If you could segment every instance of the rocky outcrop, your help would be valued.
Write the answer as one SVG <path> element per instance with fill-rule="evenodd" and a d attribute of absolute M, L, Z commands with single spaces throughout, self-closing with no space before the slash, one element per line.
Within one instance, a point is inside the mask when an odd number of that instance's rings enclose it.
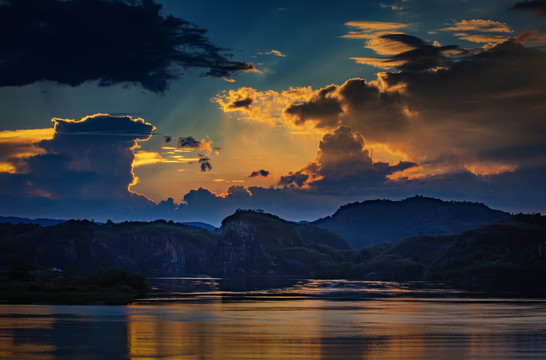
<path fill-rule="evenodd" d="M 222 223 L 223 236 L 220 246 L 220 260 L 223 275 L 287 275 L 318 276 L 339 262 L 341 256 L 336 250 L 349 248 L 345 242 L 334 234 L 320 229 L 312 229 L 307 225 L 300 225 L 283 220 L 273 215 L 254 211 L 246 211 L 242 210 L 227 218 Z"/>

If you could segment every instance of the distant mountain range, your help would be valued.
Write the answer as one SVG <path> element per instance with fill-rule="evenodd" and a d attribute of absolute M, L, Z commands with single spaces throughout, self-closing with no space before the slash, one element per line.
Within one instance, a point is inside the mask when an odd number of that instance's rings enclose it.
<path fill-rule="evenodd" d="M 21 223 L 26 224 L 36 224 L 42 226 L 50 226 L 59 224 L 68 221 L 66 220 L 55 219 L 43 218 L 39 218 L 33 219 L 17 217 L 6 217 L 0 216 L 0 223 L 6 223 L 17 224 Z M 203 228 L 212 231 L 219 230 L 215 226 L 202 222 L 183 222 L 180 224 L 191 226 Z M 104 224 L 100 222 L 96 222 L 96 224 Z"/>
<path fill-rule="evenodd" d="M 23 259 L 29 260 L 40 269 L 71 269 L 83 274 L 106 267 L 117 266 L 149 276 L 172 276 L 205 275 L 227 277 L 246 275 L 290 276 L 324 278 L 348 278 L 374 280 L 428 280 L 449 281 L 466 286 L 492 286 L 498 289 L 543 291 L 546 287 L 546 217 L 538 215 L 510 215 L 475 203 L 447 202 L 431 198 L 415 197 L 400 201 L 379 200 L 346 205 L 330 217 L 309 224 L 290 222 L 262 211 L 240 210 L 223 220 L 221 229 L 209 229 L 161 220 L 150 222 L 131 222 L 98 224 L 85 220 L 72 220 L 48 226 L 19 222 L 15 224 L 8 222 L 0 223 L 0 276 Z"/>
<path fill-rule="evenodd" d="M 431 235 L 450 234 L 456 234 L 508 217 L 509 213 L 497 210 L 493 210 L 481 203 L 461 202 L 448 202 L 438 199 L 416 196 L 399 201 L 383 200 L 375 200 L 348 204 L 341 207 L 331 216 L 311 222 L 312 225 L 334 232 L 349 243 L 353 249 L 360 249 L 384 242 L 396 242 L 408 237 L 422 233 Z"/>

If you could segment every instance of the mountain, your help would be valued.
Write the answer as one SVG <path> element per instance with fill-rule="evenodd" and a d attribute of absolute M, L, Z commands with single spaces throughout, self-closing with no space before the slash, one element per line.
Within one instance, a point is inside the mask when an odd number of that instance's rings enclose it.
<path fill-rule="evenodd" d="M 396 281 L 416 280 L 447 281 L 463 286 L 475 286 L 505 291 L 546 291 L 546 216 L 534 215 L 516 215 L 462 232 L 445 235 L 417 234 L 398 241 L 375 244 L 357 251 L 351 249 L 347 242 L 333 232 L 308 224 L 294 223 L 261 211 L 239 210 L 223 220 L 221 229 L 214 231 L 162 220 L 151 222 L 130 222 L 97 224 L 86 220 L 80 221 L 73 220 L 46 227 L 34 224 L 0 223 L 0 277 L 16 266 L 33 264 L 43 271 L 54 268 L 85 274 L 108 267 L 116 266 L 148 276 L 210 275 L 236 279 L 242 275 L 294 276 L 312 278 L 345 278 Z M 483 221 L 490 214 L 504 215 L 479 204 L 461 203 L 448 203 L 433 199 L 413 198 L 392 204 L 409 208 L 408 202 L 423 214 L 423 202 L 436 204 L 439 219 L 457 219 L 456 225 L 468 225 L 471 221 L 457 211 L 481 215 Z M 393 206 L 390 202 L 378 201 L 382 205 Z"/>
<path fill-rule="evenodd" d="M 344 276 L 339 273 L 340 265 L 348 260 L 347 255 L 353 253 L 347 243 L 336 235 L 326 230 L 317 228 L 306 224 L 298 224 L 286 221 L 274 215 L 250 210 L 240 210 L 222 221 L 223 238 L 220 248 L 220 262 L 223 274 L 228 276 L 237 275 L 298 275 L 311 277 L 320 276 Z"/>
<path fill-rule="evenodd" d="M 431 235 L 442 234 L 455 234 L 478 227 L 508 217 L 509 213 L 497 210 L 493 210 L 481 203 L 461 202 L 448 202 L 438 199 L 416 196 L 399 201 L 383 200 L 375 200 L 348 204 L 341 207 L 333 215 L 314 221 L 312 225 L 334 232 L 349 243 L 353 249 L 360 249 L 384 242 L 396 242 L 408 237 L 422 233 Z"/>
<path fill-rule="evenodd" d="M 412 280 L 449 281 L 462 286 L 475 285 L 491 289 L 512 290 L 546 290 L 546 217 L 538 215 L 516 215 L 493 223 L 455 235 L 439 235 L 433 236 L 423 234 L 408 238 L 393 244 L 384 244 L 361 250 L 355 259 L 354 265 L 348 274 L 349 277 L 361 279 L 390 280 Z"/>
<path fill-rule="evenodd" d="M 41 268 L 73 268 L 79 273 L 85 274 L 95 270 L 115 266 L 123 268 L 147 275 L 176 276 L 188 274 L 217 273 L 218 269 L 212 259 L 217 250 L 221 234 L 196 227 L 158 220 L 153 222 L 125 222 L 118 224 L 110 222 L 101 225 L 85 220 L 71 220 L 60 224 L 46 227 L 33 224 L 16 224 L 6 223 L 0 224 L 0 267 L 5 268 L 9 266 L 10 259 L 17 257 L 25 257 Z"/>
<path fill-rule="evenodd" d="M 85 220 L 72 220 L 59 224 L 46 227 L 27 223 L 0 223 L 0 268 L 7 269 L 13 258 L 24 258 L 43 269 L 58 268 L 62 269 L 73 268 L 76 272 L 85 274 L 95 270 L 115 266 L 150 276 L 178 276 L 202 274 L 220 276 L 269 274 L 274 275 L 297 275 L 314 276 L 331 268 L 336 270 L 341 258 L 340 251 L 351 251 L 346 242 L 328 231 L 307 225 L 300 225 L 283 220 L 273 215 L 250 211 L 239 211 L 224 220 L 222 231 L 210 231 L 204 228 L 159 220 L 152 222 L 131 222 L 98 224 Z"/>
<path fill-rule="evenodd" d="M 21 223 L 28 224 L 35 224 L 43 226 L 47 226 L 56 225 L 66 221 L 66 220 L 53 219 L 43 218 L 32 219 L 16 217 L 1 217 L 0 215 L 0 223 L 8 223 L 17 224 Z"/>

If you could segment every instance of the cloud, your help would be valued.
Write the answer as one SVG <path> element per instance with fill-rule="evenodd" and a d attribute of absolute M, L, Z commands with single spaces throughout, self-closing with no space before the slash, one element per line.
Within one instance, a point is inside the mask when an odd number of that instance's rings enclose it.
<path fill-rule="evenodd" d="M 471 20 L 463 20 L 455 23 L 451 26 L 440 29 L 440 30 L 457 32 L 464 31 L 492 32 L 497 32 L 512 33 L 513 31 L 506 23 L 502 23 L 497 21 L 480 19 L 475 19 Z"/>
<path fill-rule="evenodd" d="M 546 17 L 546 1 L 544 0 L 531 0 L 529 1 L 521 1 L 514 4 L 510 9 L 515 10 L 526 10 L 535 11 L 539 17 Z"/>
<path fill-rule="evenodd" d="M 237 100 L 233 102 L 229 105 L 230 108 L 235 109 L 243 107 L 244 108 L 249 108 L 250 106 L 254 101 L 252 98 L 244 98 L 246 99 L 238 100 Z"/>
<path fill-rule="evenodd" d="M 133 1 L 115 0 L 73 0 L 69 1 L 55 0 L 5 0 L 0 3 L 0 41 L 3 45 L 0 51 L 0 86 L 20 86 L 42 81 L 50 81 L 71 86 L 76 86 L 89 81 L 97 81 L 100 86 L 108 86 L 118 84 L 136 84 L 152 92 L 162 93 L 167 89 L 170 82 L 189 69 L 203 70 L 203 76 L 225 78 L 242 71 L 257 71 L 251 63 L 235 61 L 221 48 L 210 42 L 206 35 L 206 30 L 185 20 L 160 14 L 161 7 L 152 0 Z"/>
<path fill-rule="evenodd" d="M 267 51 L 266 55 L 272 55 L 280 57 L 286 57 L 286 55 L 282 54 L 280 51 L 276 50 L 272 50 L 268 52 Z"/>
<path fill-rule="evenodd" d="M 275 126 L 281 125 L 288 127 L 293 126 L 292 120 L 286 117 L 285 109 L 295 103 L 307 101 L 317 94 L 309 87 L 302 87 L 292 88 L 279 92 L 273 90 L 261 91 L 248 87 L 244 87 L 237 90 L 224 91 L 216 95 L 212 100 L 218 104 L 225 113 L 234 113 L 239 119 L 249 121 L 266 123 Z"/>
<path fill-rule="evenodd" d="M 359 39 L 370 39 L 384 34 L 391 33 L 398 31 L 409 26 L 408 24 L 391 22 L 369 21 L 352 21 L 345 23 L 346 26 L 358 29 L 357 31 L 351 31 L 347 34 L 342 36 L 342 38 Z"/>
<path fill-rule="evenodd" d="M 386 34 L 371 39 L 366 42 L 366 47 L 373 50 L 375 52 L 380 55 L 394 55 L 414 49 L 427 45 L 420 39 L 416 37 L 408 35 L 402 34 Z"/>
<path fill-rule="evenodd" d="M 181 148 L 198 148 L 200 147 L 202 143 L 191 136 L 187 136 L 189 137 L 181 137 L 178 139 L 177 146 Z"/>
<path fill-rule="evenodd" d="M 382 58 L 360 57 L 355 57 L 351 58 L 358 63 L 386 69 L 396 68 L 400 70 L 413 71 L 417 71 L 449 66 L 452 62 L 451 55 L 455 53 L 459 54 L 465 52 L 454 45 L 445 46 L 429 45 L 420 39 L 413 36 L 402 34 L 387 34 L 379 37 L 379 40 L 368 42 L 367 46 L 383 54 L 390 54 L 393 56 Z M 401 53 L 395 53 L 395 49 L 401 50 Z"/>
<path fill-rule="evenodd" d="M 365 148 L 364 137 L 346 126 L 341 126 L 330 134 L 326 134 L 320 142 L 319 147 L 315 161 L 308 164 L 302 169 L 296 172 L 292 172 L 285 176 L 281 177 L 279 184 L 285 186 L 306 187 L 314 191 L 333 193 L 359 193 L 368 188 L 375 188 L 380 187 L 388 180 L 387 176 L 399 171 L 405 170 L 417 165 L 410 162 L 400 162 L 395 165 L 390 165 L 384 162 L 377 162 L 373 160 L 369 150 Z"/>
<path fill-rule="evenodd" d="M 261 170 L 254 171 L 248 176 L 251 177 L 255 177 L 259 176 L 266 177 L 271 173 L 269 171 L 261 169 Z"/>
<path fill-rule="evenodd" d="M 202 172 L 204 172 L 212 170 L 212 166 L 210 162 L 210 158 L 205 156 L 201 156 L 203 157 L 200 157 L 198 161 L 199 161 L 200 167 Z"/>
<path fill-rule="evenodd" d="M 390 9 L 394 11 L 398 11 L 400 12 L 405 9 L 404 3 L 408 0 L 400 0 L 402 1 L 397 1 L 392 4 L 379 3 L 381 8 L 386 8 Z"/>
<path fill-rule="evenodd" d="M 498 43 L 503 42 L 510 39 L 510 38 L 502 35 L 482 34 L 472 34 L 462 33 L 459 33 L 455 34 L 459 39 L 466 40 L 470 42 L 479 43 Z"/>
<path fill-rule="evenodd" d="M 338 99 L 334 97 L 330 97 L 330 94 L 336 90 L 336 86 L 329 86 L 322 89 L 305 103 L 290 105 L 285 111 L 285 113 L 293 117 L 296 125 L 304 124 L 307 120 L 311 120 L 315 121 L 315 126 L 320 128 L 323 127 L 336 127 L 338 120 L 338 115 L 342 112 L 341 105 Z"/>
<path fill-rule="evenodd" d="M 54 127 L 53 136 L 35 143 L 41 151 L 37 154 L 26 158 L 25 172 L 20 174 L 5 174 L 0 180 L 1 196 L 12 196 L 17 193 L 20 198 L 44 198 L 54 203 L 62 201 L 89 201 L 94 202 L 103 200 L 109 202 L 117 201 L 127 206 L 138 204 L 142 206 L 149 203 L 147 199 L 130 191 L 130 186 L 138 181 L 132 172 L 135 158 L 133 153 L 138 141 L 147 141 L 155 128 L 141 119 L 134 119 L 129 116 L 112 116 L 105 114 L 95 114 L 79 120 L 53 119 Z M 14 187 L 14 180 L 19 184 Z"/>
<path fill-rule="evenodd" d="M 427 44 L 416 38 L 405 36 L 387 36 L 383 39 L 418 48 L 390 56 L 404 62 L 397 72 L 379 73 L 376 81 L 368 82 L 362 79 L 351 79 L 340 85 L 328 85 L 321 89 L 306 89 L 307 100 L 297 99 L 290 104 L 290 97 L 278 105 L 285 106 L 280 124 L 289 127 L 315 128 L 323 134 L 344 125 L 359 134 L 365 134 L 369 149 L 386 149 L 378 153 L 378 160 L 394 164 L 397 160 L 418 165 L 385 175 L 394 181 L 402 178 L 415 179 L 461 173 L 467 173 L 471 176 L 498 176 L 505 173 L 517 173 L 526 168 L 536 168 L 546 165 L 546 153 L 541 134 L 546 133 L 546 126 L 541 115 L 546 112 L 546 90 L 544 86 L 546 54 L 541 48 L 524 47 L 521 42 L 536 38 L 540 35 L 536 32 L 524 37 L 470 52 L 464 52 L 453 46 L 441 47 Z M 306 186 L 316 181 L 321 174 L 315 169 L 303 168 L 288 173 L 281 180 L 281 185 Z M 317 158 L 312 164 L 322 166 L 325 161 Z M 250 115 L 246 120 L 261 121 Z"/>
<path fill-rule="evenodd" d="M 45 150 L 37 146 L 40 141 L 50 139 L 53 137 L 54 130 L 50 128 L 44 129 L 34 129 L 7 131 L 0 131 L 0 172 L 15 173 L 24 173 L 26 170 L 26 160 L 30 157 L 45 153 Z"/>
<path fill-rule="evenodd" d="M 463 20 L 458 22 L 454 22 L 452 26 L 445 27 L 439 30 L 454 32 L 454 35 L 460 39 L 477 43 L 498 43 L 506 41 L 511 37 L 506 35 L 514 32 L 506 23 L 502 23 L 497 21 L 480 19 L 474 19 L 472 20 Z"/>

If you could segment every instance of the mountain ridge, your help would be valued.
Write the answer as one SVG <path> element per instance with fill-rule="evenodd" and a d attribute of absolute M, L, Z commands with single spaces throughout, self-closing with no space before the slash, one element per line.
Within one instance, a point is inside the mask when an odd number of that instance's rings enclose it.
<path fill-rule="evenodd" d="M 483 203 L 452 201 L 446 201 L 439 199 L 421 196 L 415 196 L 398 201 L 388 200 L 371 200 L 346 204 L 340 207 L 334 214 L 314 221 L 309 224 L 334 232 L 348 242 L 353 249 L 360 249 L 384 242 L 396 242 L 408 237 L 422 233 L 433 235 L 440 234 L 454 234 L 482 226 L 493 221 L 498 221 L 511 215 L 507 212 L 491 209 Z"/>

